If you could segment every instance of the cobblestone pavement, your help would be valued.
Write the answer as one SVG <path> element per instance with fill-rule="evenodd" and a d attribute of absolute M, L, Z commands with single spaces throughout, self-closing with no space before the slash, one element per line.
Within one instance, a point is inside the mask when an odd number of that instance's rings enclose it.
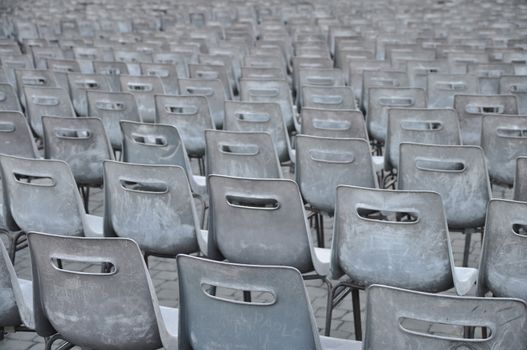
<path fill-rule="evenodd" d="M 159 300 L 162 305 L 174 307 L 178 307 L 178 286 L 175 259 L 150 258 L 149 267 Z M 353 316 L 351 302 L 351 298 L 347 298 L 344 302 L 334 309 L 331 330 L 331 336 L 349 339 L 354 339 Z M 3 341 L 0 341 L 0 350 L 35 350 L 44 349 L 43 339 L 34 333 L 28 332 L 19 332 L 15 333 L 8 333 Z M 325 321 L 327 292 L 325 286 L 319 281 L 306 281 L 307 289 L 319 329 L 322 335 Z M 15 267 L 20 278 L 31 279 L 30 261 L 27 249 L 18 252 Z M 458 232 L 450 232 L 456 265 L 461 267 L 464 243 L 464 235 Z M 479 254 L 481 245 L 480 234 L 473 234 L 469 264 L 472 267 L 477 267 L 479 263 Z M 90 199 L 90 213 L 102 216 L 103 210 L 102 191 L 94 190 Z M 332 227 L 332 218 L 325 218 L 326 246 L 330 246 Z M 511 198 L 512 194 L 510 190 L 494 187 L 494 197 L 505 198 Z M 361 307 L 363 324 L 365 319 L 365 294 L 361 290 Z M 427 327 L 430 332 L 440 333 L 444 332 L 439 324 Z M 284 169 L 284 174 L 290 176 L 289 170 Z M 474 287 L 469 295 L 474 295 L 475 289 Z M 452 290 L 446 293 L 453 293 Z"/>

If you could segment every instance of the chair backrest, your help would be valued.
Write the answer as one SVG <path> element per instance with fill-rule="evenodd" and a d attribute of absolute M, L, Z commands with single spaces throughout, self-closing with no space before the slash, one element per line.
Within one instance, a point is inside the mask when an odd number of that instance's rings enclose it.
<path fill-rule="evenodd" d="M 134 164 L 108 161 L 104 163 L 104 201 L 105 205 L 104 226 L 104 235 L 124 237 L 134 239 L 142 250 L 149 254 L 175 257 L 178 253 L 193 253 L 198 251 L 197 238 L 199 231 L 199 224 L 186 172 L 182 167 L 178 166 Z M 155 209 L 155 215 L 151 214 Z"/>
<path fill-rule="evenodd" d="M 69 86 L 69 90 L 74 108 L 78 116 L 88 116 L 88 110 L 87 91 L 111 91 L 110 79 L 107 75 L 74 73 L 68 73 L 67 76 Z"/>
<path fill-rule="evenodd" d="M 385 157 L 385 169 L 389 170 L 398 167 L 399 161 L 399 148 L 401 143 L 416 143 L 433 144 L 456 145 L 461 144 L 461 135 L 458 117 L 456 111 L 452 109 L 430 109 L 408 108 L 392 108 L 388 110 L 388 126 L 384 157 Z"/>
<path fill-rule="evenodd" d="M 383 70 L 365 70 L 362 75 L 362 96 L 361 100 L 365 102 L 364 109 L 367 114 L 369 111 L 369 106 L 367 102 L 369 101 L 369 89 L 374 88 L 405 88 L 409 87 L 409 79 L 407 73 L 403 71 Z"/>
<path fill-rule="evenodd" d="M 205 130 L 206 150 L 206 156 L 207 174 L 213 174 L 252 178 L 282 178 L 280 164 L 272 138 L 267 132 L 233 131 Z"/>
<path fill-rule="evenodd" d="M 294 117 L 292 97 L 288 82 L 285 80 L 255 80 L 241 79 L 240 84 L 240 97 L 241 101 L 254 102 L 271 102 L 278 103 L 280 106 L 283 118 L 288 129 L 292 128 L 294 124 Z"/>
<path fill-rule="evenodd" d="M 491 196 L 491 190 L 485 158 L 483 151 L 480 147 L 474 146 L 444 145 L 434 145 L 402 143 L 400 147 L 398 174 L 398 189 L 405 190 L 422 190 L 435 191 L 441 194 L 449 226 L 453 228 L 475 228 L 484 225 L 486 208 Z"/>
<path fill-rule="evenodd" d="M 81 347 L 96 348 L 156 349 L 162 346 L 156 319 L 152 293 L 153 288 L 139 248 L 133 240 L 118 238 L 108 238 L 100 239 L 57 236 L 45 234 L 29 233 L 28 238 L 33 267 L 34 289 L 34 299 L 38 316 L 37 331 L 42 337 L 58 333 L 67 340 Z M 96 270 L 81 271 L 72 262 L 95 265 Z M 100 270 L 105 264 L 106 270 Z"/>
<path fill-rule="evenodd" d="M 517 349 L 524 347 L 527 341 L 525 328 L 527 311 L 526 303 L 517 299 L 462 297 L 440 294 L 432 294 L 376 285 L 368 288 L 367 292 L 368 298 L 366 309 L 366 329 L 363 348 L 375 350 L 386 349 L 404 349 L 409 347 L 419 349 L 441 350 L 446 349 L 467 349 L 480 350 Z M 447 329 L 457 329 L 459 334 L 462 326 L 474 326 L 487 328 L 487 338 L 471 339 L 458 335 L 433 334 L 419 327 L 427 327 Z"/>
<path fill-rule="evenodd" d="M 175 126 L 184 142 L 188 155 L 202 157 L 205 152 L 205 143 L 204 130 L 209 129 L 214 129 L 215 125 L 211 115 L 208 102 L 206 96 L 178 96 L 156 95 L 155 98 L 157 114 L 159 123 Z"/>
<path fill-rule="evenodd" d="M 205 96 L 208 102 L 210 114 L 214 122 L 215 128 L 222 128 L 224 121 L 224 103 L 227 97 L 223 83 L 218 79 L 204 80 L 206 79 L 179 79 L 179 87 L 180 95 L 197 97 L 198 96 Z"/>
<path fill-rule="evenodd" d="M 378 187 L 375 173 L 373 167 L 369 143 L 364 139 L 351 139 L 318 137 L 299 134 L 296 138 L 296 180 L 304 199 L 315 208 L 333 214 L 335 205 L 336 189 L 338 185 L 352 185 L 371 188 Z"/>
<path fill-rule="evenodd" d="M 462 143 L 466 145 L 481 145 L 481 134 L 482 118 L 484 114 L 503 114 L 518 115 L 517 97 L 513 95 L 465 95 L 457 94 L 454 98 L 454 107 L 458 114 L 462 135 Z"/>
<path fill-rule="evenodd" d="M 453 108 L 454 102 L 454 95 L 459 94 L 477 94 L 479 91 L 479 83 L 477 75 L 459 74 L 429 74 L 428 76 L 427 95 L 429 108 Z"/>
<path fill-rule="evenodd" d="M 517 157 L 516 160 L 516 166 L 514 182 L 513 191 L 513 199 L 519 201 L 527 201 L 527 157 Z"/>
<path fill-rule="evenodd" d="M 164 88 L 161 79 L 157 76 L 142 76 L 120 75 L 119 77 L 121 84 L 121 91 L 131 93 L 135 96 L 136 101 L 139 113 L 143 122 L 148 122 L 152 123 L 156 122 L 156 109 L 154 97 L 157 95 L 164 94 Z"/>
<path fill-rule="evenodd" d="M 38 87 L 26 86 L 24 89 L 27 102 L 27 111 L 26 113 L 31 127 L 37 136 L 43 137 L 42 116 L 75 117 L 75 113 L 69 96 L 66 90 L 59 88 Z"/>
<path fill-rule="evenodd" d="M 56 159 L 65 161 L 69 164 L 76 181 L 80 185 L 102 185 L 102 163 L 104 160 L 113 159 L 113 152 L 101 119 L 92 117 L 74 118 L 52 117 L 44 116 L 42 119 L 44 135 L 44 154 L 46 159 Z"/>
<path fill-rule="evenodd" d="M 481 146 L 484 150 L 487 161 L 490 178 L 492 181 L 510 186 L 514 184 L 514 180 L 516 165 L 516 158 L 520 156 L 527 156 L 527 117 L 523 116 L 507 115 L 484 115 L 482 125 Z"/>
<path fill-rule="evenodd" d="M 0 83 L 0 111 L 18 111 L 22 112 L 22 109 L 20 105 L 19 100 L 15 91 L 12 85 L 8 83 Z"/>
<path fill-rule="evenodd" d="M 147 63 L 141 63 L 140 65 L 142 74 L 146 76 L 156 76 L 160 78 L 162 82 L 164 89 L 165 93 L 170 95 L 174 95 L 178 94 L 178 77 L 177 66 L 174 64 Z"/>
<path fill-rule="evenodd" d="M 283 71 L 280 68 L 266 67 L 241 67 L 241 78 L 249 80 L 278 80 L 287 78 L 283 75 Z"/>
<path fill-rule="evenodd" d="M 302 86 L 303 104 L 303 108 L 334 109 L 354 110 L 357 109 L 355 98 L 351 87 L 345 86 L 324 87 L 316 86 Z"/>
<path fill-rule="evenodd" d="M 222 257 L 232 262 L 269 265 L 282 265 L 295 267 L 302 272 L 313 271 L 311 256 L 311 238 L 305 215 L 301 196 L 297 185 L 293 180 L 279 179 L 254 179 L 209 175 L 208 180 L 210 207 L 209 251 L 212 257 Z"/>
<path fill-rule="evenodd" d="M 490 291 L 495 297 L 512 297 L 527 300 L 527 275 L 525 267 L 527 263 L 525 252 L 527 248 L 527 223 L 526 219 L 527 209 L 527 203 L 509 200 L 494 199 L 489 202 L 487 213 L 479 270 L 478 287 L 478 295 L 483 296 Z"/>
<path fill-rule="evenodd" d="M 0 153 L 5 154 L 29 158 L 37 158 L 39 155 L 37 148 L 34 142 L 32 134 L 26 118 L 21 112 L 11 111 L 0 111 Z"/>
<path fill-rule="evenodd" d="M 223 129 L 231 131 L 249 131 L 268 132 L 271 136 L 279 158 L 281 162 L 287 161 L 289 157 L 290 142 L 285 121 L 282 116 L 282 112 L 279 103 L 263 102 L 253 102 L 225 101 L 225 121 Z"/>
<path fill-rule="evenodd" d="M 181 254 L 177 259 L 180 303 L 179 344 L 180 349 L 203 349 L 213 346 L 228 348 L 244 347 L 253 348 L 296 349 L 320 349 L 319 338 L 310 303 L 300 274 L 296 269 L 288 267 L 243 265 L 213 261 Z M 219 294 L 221 289 L 262 292 L 267 299 L 244 302 Z M 215 286 L 217 294 L 210 292 Z"/>
<path fill-rule="evenodd" d="M 443 60 L 435 60 L 431 61 L 421 60 L 411 60 L 407 61 L 406 70 L 408 73 L 408 78 L 409 86 L 417 88 L 427 89 L 428 75 L 438 73 L 441 74 L 445 74 L 449 72 L 448 63 Z"/>
<path fill-rule="evenodd" d="M 55 234 L 83 236 L 83 226 L 82 217 L 84 210 L 74 177 L 68 164 L 59 160 L 53 160 L 31 159 L 0 155 L 0 166 L 2 174 L 2 183 L 4 194 L 4 212 L 7 226 L 13 230 L 21 230 L 25 232 L 34 231 L 46 231 Z"/>
<path fill-rule="evenodd" d="M 112 91 L 121 91 L 121 86 L 120 82 L 119 75 L 128 75 L 129 73 L 127 65 L 123 62 L 111 61 L 92 61 L 93 68 L 95 73 L 109 76 L 109 80 L 111 85 Z"/>
<path fill-rule="evenodd" d="M 166 52 L 153 52 L 152 55 L 154 64 L 168 64 L 176 66 L 177 76 L 179 78 L 188 78 L 189 74 L 187 68 L 187 61 L 182 53 L 174 52 Z"/>
<path fill-rule="evenodd" d="M 511 75 L 509 76 L 501 76 L 499 80 L 499 94 L 511 94 L 517 96 L 518 106 L 518 113 L 522 115 L 527 115 L 527 76 L 517 76 Z"/>
<path fill-rule="evenodd" d="M 360 59 L 358 60 L 348 60 L 347 64 L 348 66 L 349 76 L 348 83 L 352 88 L 355 98 L 359 101 L 358 105 L 365 110 L 368 108 L 368 101 L 362 100 L 363 90 L 364 90 L 363 83 L 363 74 L 365 71 L 380 70 L 388 70 L 392 68 L 390 63 L 385 61 L 369 60 Z"/>
<path fill-rule="evenodd" d="M 15 70 L 16 79 L 16 83 L 18 94 L 20 101 L 25 108 L 26 106 L 26 99 L 24 91 L 24 87 L 58 87 L 58 84 L 52 71 L 48 70 L 19 69 Z"/>
<path fill-rule="evenodd" d="M 478 63 L 468 64 L 467 71 L 468 74 L 473 74 L 477 76 L 479 81 L 479 93 L 486 95 L 500 94 L 500 77 L 504 75 L 514 75 L 514 66 L 510 64 L 499 62 L 494 62 L 492 63 Z"/>
<path fill-rule="evenodd" d="M 140 122 L 140 117 L 134 95 L 130 93 L 118 92 L 87 91 L 88 107 L 88 115 L 101 118 L 112 147 L 116 149 L 121 149 L 121 134 L 119 122 L 123 120 Z"/>
<path fill-rule="evenodd" d="M 300 91 L 305 86 L 333 87 L 338 86 L 345 86 L 345 77 L 340 69 L 328 68 L 300 68 L 298 72 L 298 84 Z M 297 94 L 297 106 L 303 106 L 303 94 Z"/>
<path fill-rule="evenodd" d="M 369 98 L 368 103 L 369 107 L 367 115 L 367 127 L 371 135 L 377 140 L 384 142 L 386 138 L 388 126 L 388 108 L 426 108 L 426 97 L 423 89 L 415 88 L 371 88 L 369 91 Z"/>
<path fill-rule="evenodd" d="M 227 71 L 226 67 L 224 65 L 212 64 L 189 64 L 188 66 L 190 78 L 197 79 L 219 80 L 222 82 L 226 95 L 226 100 L 232 100 L 234 94 L 232 88 Z"/>
<path fill-rule="evenodd" d="M 357 110 L 341 110 L 313 108 L 303 108 L 301 114 L 301 134 L 324 137 L 347 138 L 359 138 L 368 139 L 365 120 L 361 111 Z"/>
<path fill-rule="evenodd" d="M 372 189 L 341 185 L 337 187 L 334 231 L 333 235 L 331 265 L 332 277 L 337 278 L 344 274 L 360 285 L 366 286 L 377 283 L 417 290 L 436 292 L 447 290 L 453 286 L 450 244 L 447 225 L 440 195 L 434 192 L 414 191 L 399 191 Z"/>

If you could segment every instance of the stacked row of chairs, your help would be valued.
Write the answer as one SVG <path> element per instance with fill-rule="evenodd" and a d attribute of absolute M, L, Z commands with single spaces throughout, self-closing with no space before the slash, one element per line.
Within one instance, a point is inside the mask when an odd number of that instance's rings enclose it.
<path fill-rule="evenodd" d="M 525 251 L 526 173 L 527 53 L 526 29 L 527 7 L 490 1 L 482 5 L 456 1 L 426 1 L 424 7 L 412 1 L 389 4 L 361 1 L 355 7 L 345 2 L 192 3 L 72 1 L 55 4 L 41 0 L 12 6 L 0 20 L 0 165 L 3 195 L 2 225 L 10 240 L 8 256 L 14 261 L 16 251 L 30 244 L 34 282 L 18 281 L 6 257 L 6 300 L 11 300 L 8 326 L 24 326 L 47 338 L 48 349 L 58 339 L 90 348 L 178 348 L 205 348 L 258 343 L 257 348 L 334 348 L 350 346 L 403 348 L 411 340 L 427 348 L 454 346 L 525 347 Z M 328 288 L 325 334 L 330 335 L 332 310 L 351 292 L 356 339 L 362 340 L 359 290 L 368 289 L 365 337 L 363 345 L 319 336 L 302 280 L 320 279 Z M 147 269 L 149 256 L 178 257 L 180 311 L 159 307 Z M 475 326 L 483 327 L 481 340 L 416 335 L 400 319 L 424 319 L 463 325 L 469 338 Z M 473 231 L 481 230 L 483 242 L 479 269 L 467 267 Z M 455 266 L 449 231 L 465 232 L 463 267 Z M 243 307 L 269 308 L 270 328 L 259 338 L 251 335 L 261 314 Z M 103 186 L 104 214 L 89 213 L 90 188 Z M 68 270 L 68 261 L 96 262 L 100 270 L 84 274 Z M 514 186 L 514 200 L 493 199 L 491 185 Z M 226 287 L 240 291 L 243 300 L 227 301 L 218 290 Z M 452 289 L 463 297 L 477 284 L 477 298 L 430 295 Z M 111 297 L 118 283 L 129 293 L 123 306 Z M 334 221 L 330 247 L 325 249 L 324 219 Z M 426 312 L 412 300 L 433 303 Z M 298 341 L 280 339 L 299 333 Z M 94 303 L 100 311 L 85 312 Z M 182 255 L 200 254 L 209 260 Z M 127 323 L 138 314 L 136 326 Z M 309 225 L 315 226 L 316 244 Z M 440 305 L 449 304 L 448 315 Z"/>

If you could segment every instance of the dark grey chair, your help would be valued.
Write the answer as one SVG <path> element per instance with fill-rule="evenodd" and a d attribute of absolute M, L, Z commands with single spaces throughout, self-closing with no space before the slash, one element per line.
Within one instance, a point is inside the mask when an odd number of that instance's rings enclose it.
<path fill-rule="evenodd" d="M 518 299 L 462 297 L 425 293 L 378 285 L 374 285 L 368 288 L 366 331 L 363 348 L 375 350 L 388 349 L 428 349 L 432 350 L 457 349 L 491 350 L 506 349 L 523 349 L 527 341 L 526 323 L 527 307 L 524 301 Z M 480 339 L 467 338 L 462 335 L 452 335 L 434 334 L 419 327 L 423 324 L 454 329 L 473 326 L 485 328 L 488 334 Z"/>
<path fill-rule="evenodd" d="M 163 346 L 168 349 L 177 349 L 178 309 L 159 306 L 153 285 L 141 255 L 138 245 L 132 240 L 120 238 L 86 238 L 59 236 L 40 233 L 29 233 L 28 237 L 32 261 L 33 287 L 37 333 L 46 338 L 46 350 L 51 350 L 54 342 L 60 339 L 67 340 L 70 349 L 74 344 L 83 348 L 144 350 L 149 349 L 157 349 Z M 72 262 L 92 264 L 99 269 L 85 271 L 79 270 Z"/>
<path fill-rule="evenodd" d="M 179 282 L 180 310 L 179 339 L 179 349 L 205 349 L 211 346 L 218 346 L 231 349 L 237 347 L 287 349 L 292 350 L 307 349 L 343 349 L 356 350 L 361 349 L 361 343 L 355 341 L 319 336 L 309 299 L 300 273 L 292 267 L 274 266 L 245 265 L 213 261 L 181 254 L 177 259 Z M 255 295 L 264 294 L 264 298 L 250 301 L 224 296 L 221 292 L 226 289 Z"/>
<path fill-rule="evenodd" d="M 360 313 L 359 290 L 373 284 L 382 284 L 429 292 L 442 292 L 454 287 L 459 295 L 465 295 L 473 286 L 477 277 L 477 270 L 472 268 L 456 267 L 454 263 L 446 219 L 441 197 L 438 193 L 421 191 L 399 191 L 372 189 L 349 186 L 338 186 L 337 191 L 334 231 L 331 252 L 331 273 L 333 280 L 345 275 L 346 279 L 333 287 L 331 302 L 328 306 L 326 322 L 326 335 L 329 335 L 333 308 L 340 303 L 347 294 L 352 293 L 355 332 L 357 340 L 362 339 Z"/>

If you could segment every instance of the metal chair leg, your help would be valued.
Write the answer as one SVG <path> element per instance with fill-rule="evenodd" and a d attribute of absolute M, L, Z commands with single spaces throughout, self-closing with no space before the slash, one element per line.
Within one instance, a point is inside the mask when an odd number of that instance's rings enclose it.
<path fill-rule="evenodd" d="M 324 232 L 323 215 L 322 213 L 318 212 L 315 217 L 317 236 L 317 243 L 319 248 L 324 248 L 325 242 Z"/>
<path fill-rule="evenodd" d="M 465 237 L 465 241 L 463 257 L 463 261 L 462 265 L 463 267 L 467 267 L 469 258 L 471 241 L 472 229 L 465 229 L 464 231 Z"/>
<path fill-rule="evenodd" d="M 360 302 L 359 293 L 359 289 L 355 288 L 352 288 L 351 290 L 353 309 L 354 322 L 355 334 L 355 339 L 361 341 L 362 339 L 362 332 L 361 317 Z"/>

